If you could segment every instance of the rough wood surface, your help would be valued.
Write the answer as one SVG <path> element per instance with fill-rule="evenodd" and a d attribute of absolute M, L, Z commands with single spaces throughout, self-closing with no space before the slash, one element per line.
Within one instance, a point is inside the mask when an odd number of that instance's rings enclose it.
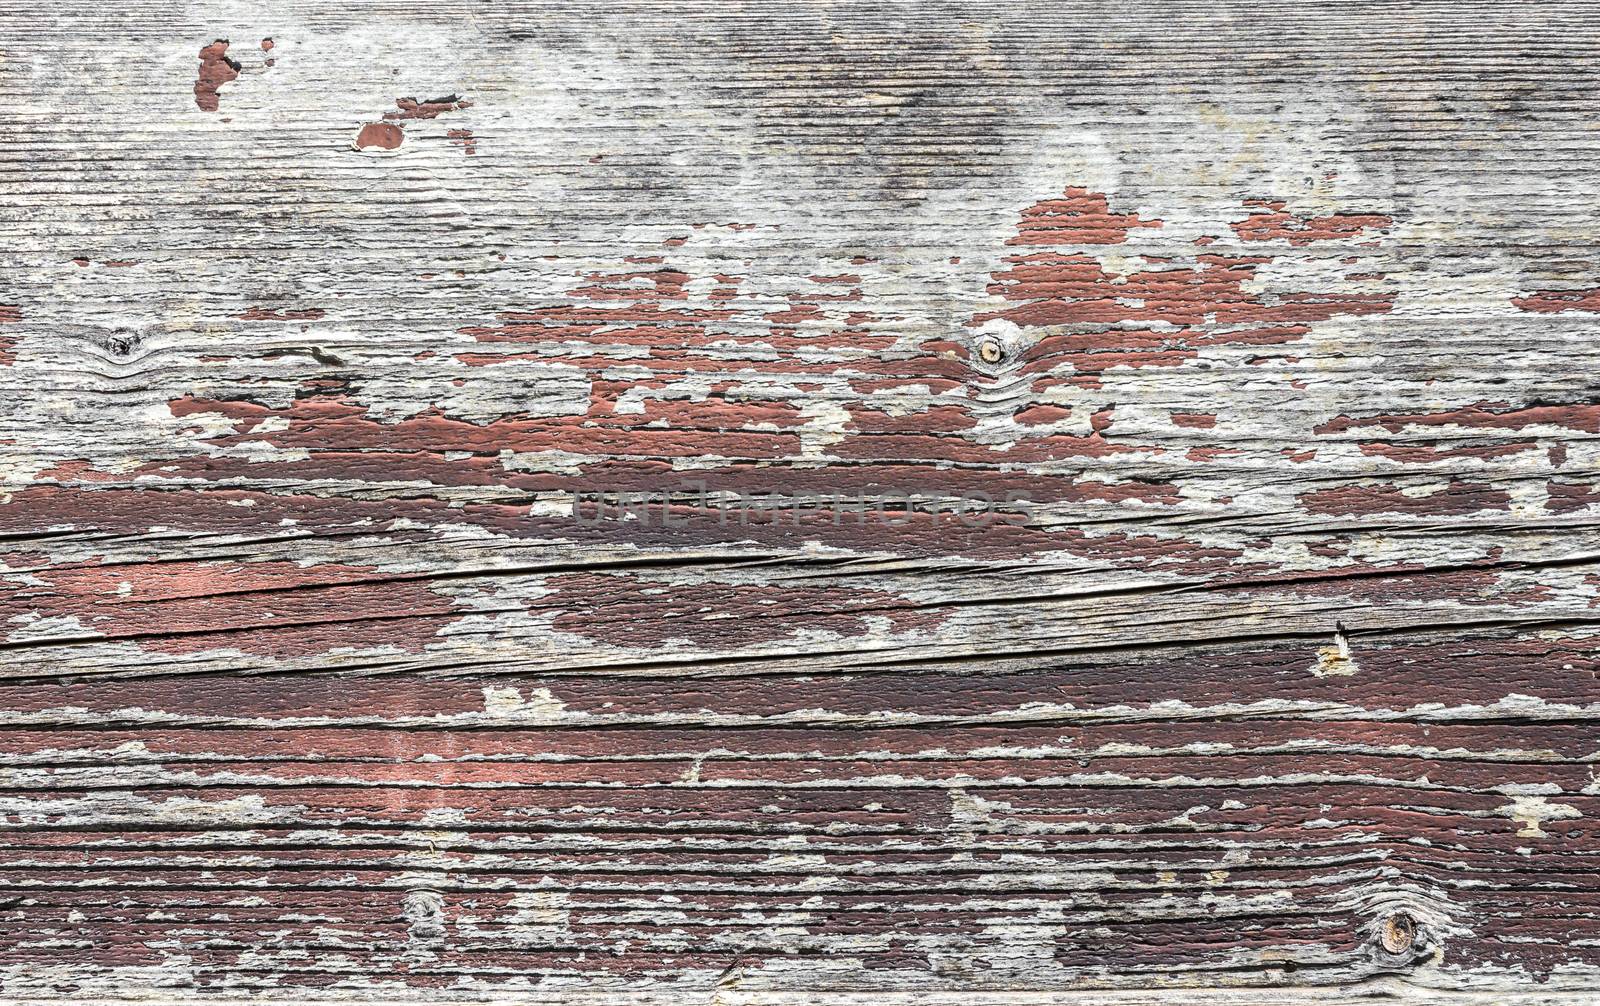
<path fill-rule="evenodd" d="M 1600 20 L 1587 5 L 906 4 L 194 3 L 179 6 L 15 0 L 0 11 L 0 614 L 0 994 L 70 999 L 266 997 L 664 1003 L 1167 1003 L 1175 993 L 1240 1004 L 1366 1001 L 1579 1002 L 1600 983 L 1600 260 Z"/>

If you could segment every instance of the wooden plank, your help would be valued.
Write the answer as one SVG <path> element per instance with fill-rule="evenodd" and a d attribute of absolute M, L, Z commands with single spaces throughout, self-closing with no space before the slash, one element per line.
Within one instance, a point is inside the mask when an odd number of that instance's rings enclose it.
<path fill-rule="evenodd" d="M 105 5 L 69 0 L 0 10 L 0 564 L 0 994 L 13 999 L 801 1003 L 1152 1003 L 1180 992 L 1227 1003 L 1586 1002 L 1600 982 L 1600 397 L 1596 20 L 1588 5 L 1252 5 L 739 3 L 695 11 L 646 2 Z"/>

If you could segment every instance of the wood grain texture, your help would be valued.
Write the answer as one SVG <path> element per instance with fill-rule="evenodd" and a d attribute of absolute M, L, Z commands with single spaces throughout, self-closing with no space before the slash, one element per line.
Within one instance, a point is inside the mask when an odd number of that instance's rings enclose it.
<path fill-rule="evenodd" d="M 1585 1002 L 1600 984 L 1600 133 L 1600 19 L 1589 5 L 968 4 L 407 2 L 147 5 L 22 0 L 0 11 L 0 703 L 0 994 L 18 999 L 932 1004 L 1125 1003 Z"/>

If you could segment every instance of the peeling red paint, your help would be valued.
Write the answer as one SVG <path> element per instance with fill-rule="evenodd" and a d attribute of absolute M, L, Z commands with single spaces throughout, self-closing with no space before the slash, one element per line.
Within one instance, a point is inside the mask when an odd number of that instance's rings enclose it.
<path fill-rule="evenodd" d="M 1460 215 L 1446 152 L 1478 135 L 1409 134 L 1294 99 L 1281 137 L 1195 101 L 1175 119 L 1157 50 L 1143 51 L 1128 117 L 1145 141 L 1106 154 L 1137 174 L 1141 202 L 1055 184 L 1013 199 L 1009 180 L 1058 172 L 1061 105 L 1129 82 L 1109 41 L 1111 79 L 1027 58 L 1033 41 L 1099 37 L 1023 23 L 895 59 L 879 17 L 834 12 L 820 37 L 732 47 L 776 87 L 699 57 L 738 37 L 694 28 L 676 43 L 645 22 L 608 40 L 604 18 L 544 13 L 535 32 L 461 54 L 472 73 L 558 56 L 560 121 L 517 123 L 519 158 L 485 157 L 457 96 L 349 111 L 372 152 L 427 146 L 458 165 L 449 208 L 428 197 L 297 208 L 292 199 L 320 155 L 294 103 L 263 102 L 294 135 L 212 130 L 187 157 L 228 182 L 189 242 L 140 207 L 197 204 L 189 171 L 142 171 L 128 194 L 106 172 L 54 172 L 34 203 L 107 181 L 81 202 L 117 225 L 23 248 L 14 309 L 26 342 L 6 447 L 16 464 L 0 505 L 8 671 L 0 679 L 8 855 L 0 971 L 29 991 L 261 990 L 619 988 L 775 987 L 1020 994 L 1037 965 L 1055 989 L 1159 982 L 1248 988 L 1453 986 L 1582 982 L 1600 897 L 1582 875 L 1600 814 L 1594 786 L 1596 437 L 1579 320 L 1483 315 L 1476 339 L 1434 354 L 1441 316 L 1389 312 L 1388 274 L 1445 297 L 1461 268 L 1510 296 L 1500 249 L 1531 249 L 1551 284 L 1579 253 L 1559 199 L 1487 206 L 1451 267 L 1432 269 L 1426 240 L 1377 213 L 1327 213 L 1329 194 L 1403 192 L 1425 227 Z M 574 520 L 573 495 L 659 493 L 652 520 Z M 1332 77 L 1373 69 L 1324 17 Z M 339 46 L 309 36 L 307 82 L 338 80 Z M 1405 912 L 1417 956 L 1383 955 L 1379 926 Z M 589 51 L 648 53 L 630 78 L 584 65 Z M 1592 291 L 1542 292 L 1523 311 L 1589 310 Z M 337 358 L 295 336 L 327 315 L 342 323 Z M 1182 32 L 1172 58 L 1204 77 L 1211 43 Z M 1199 112 L 1217 133 L 1216 152 L 1174 147 Z M 1242 197 L 1268 175 L 1314 205 Z M 362 186 L 421 172 L 351 159 Z M 790 508 L 731 521 L 712 497 Z M 949 504 L 999 500 L 991 520 L 967 527 Z M 81 30 L 78 66 L 94 68 L 108 32 Z M 386 8 L 357 34 L 380 41 L 405 28 Z M 56 151 L 88 127 L 82 109 L 60 125 Z M 1380 175 L 1345 170 L 1380 147 Z M 148 130 L 105 108 L 132 144 Z"/>
<path fill-rule="evenodd" d="M 219 108 L 219 90 L 221 86 L 236 79 L 241 68 L 239 63 L 226 56 L 229 45 L 228 41 L 219 39 L 201 49 L 199 53 L 200 67 L 193 89 L 197 106 L 203 111 L 214 112 Z"/>
<path fill-rule="evenodd" d="M 1115 214 L 1110 212 L 1106 195 L 1078 187 L 1068 186 L 1060 197 L 1042 200 L 1023 210 L 1015 237 L 1008 240 L 1007 245 L 1107 245 L 1124 243 L 1133 229 L 1162 227 L 1162 220 L 1144 220 L 1138 213 Z"/>
<path fill-rule="evenodd" d="M 1526 296 L 1512 298 L 1512 303 L 1521 310 L 1534 313 L 1552 314 L 1573 311 L 1592 313 L 1600 313 L 1600 287 L 1570 290 L 1540 290 Z"/>
<path fill-rule="evenodd" d="M 1015 414 L 1014 421 L 1023 425 L 1038 425 L 1051 424 L 1065 420 L 1071 417 L 1072 411 L 1070 407 L 1042 404 L 1028 407 Z"/>
<path fill-rule="evenodd" d="M 1600 485 L 1593 483 L 1564 483 L 1551 481 L 1546 484 L 1547 499 L 1545 505 L 1547 511 L 1557 513 L 1569 513 L 1600 505 Z"/>
<path fill-rule="evenodd" d="M 471 108 L 473 103 L 454 94 L 420 101 L 414 97 L 396 98 L 397 111 L 384 113 L 383 118 L 387 120 L 418 120 L 433 119 L 444 113 Z"/>
<path fill-rule="evenodd" d="M 34 585 L 13 589 L 0 604 L 0 612 L 10 612 L 13 626 L 21 616 L 73 617 L 87 633 L 106 639 L 128 639 L 149 650 L 180 655 L 225 647 L 264 655 L 289 656 L 323 653 L 339 648 L 396 647 L 418 653 L 426 640 L 456 617 L 454 603 L 417 582 L 394 582 L 371 568 L 336 565 L 308 566 L 292 562 L 182 562 L 50 566 L 30 573 Z M 396 633 L 392 618 L 407 618 L 407 631 Z M 17 569 L 19 556 L 13 555 L 7 562 Z"/>
<path fill-rule="evenodd" d="M 1408 494 L 1396 486 L 1347 486 L 1301 494 L 1300 501 L 1309 512 L 1340 515 L 1396 513 L 1417 516 L 1456 516 L 1483 511 L 1504 511 L 1510 508 L 1510 494 L 1504 490 L 1481 484 L 1453 481 L 1448 487 L 1423 494 Z"/>
<path fill-rule="evenodd" d="M 1315 432 L 1320 435 L 1340 433 L 1364 427 L 1380 426 L 1392 433 L 1399 433 L 1408 426 L 1431 427 L 1457 427 L 1471 429 L 1522 429 L 1534 425 L 1547 425 L 1573 429 L 1591 433 L 1600 433 L 1600 405 L 1584 404 L 1530 406 L 1522 408 L 1512 408 L 1503 403 L 1480 403 L 1444 412 L 1416 414 L 1389 414 L 1355 418 L 1342 415 L 1317 427 Z"/>
<path fill-rule="evenodd" d="M 1111 273 L 1090 246 L 1123 242 L 1131 226 L 1159 226 L 1134 214 L 1111 214 L 1103 195 L 1072 189 L 1067 200 L 1041 203 L 1059 215 L 1046 227 L 1027 213 L 1019 223 L 1019 237 L 1008 243 L 1039 247 L 1068 246 L 1065 251 L 1043 250 L 1006 257 L 1005 269 L 993 273 L 988 292 L 1016 305 L 974 315 L 970 328 L 1001 320 L 1026 328 L 1073 328 L 1072 332 L 1048 333 L 1029 349 L 1023 372 L 1071 370 L 1073 387 L 1095 388 L 1100 374 L 1113 367 L 1180 367 L 1211 345 L 1278 345 L 1301 339 L 1315 323 L 1338 317 L 1388 313 L 1394 300 L 1391 294 L 1339 292 L 1254 293 L 1259 268 L 1275 262 L 1274 255 L 1221 255 L 1202 250 L 1203 241 L 1173 249 L 1176 255 L 1133 255 L 1142 268 Z M 1373 215 L 1338 215 L 1306 221 L 1296 233 L 1301 244 L 1353 228 L 1358 232 L 1379 222 Z M 1132 328 L 1138 323 L 1160 323 L 1162 330 Z"/>
<path fill-rule="evenodd" d="M 1274 305 L 1242 288 L 1270 258 L 1196 255 L 1194 268 L 1168 268 L 1137 273 L 1119 279 L 1105 272 L 1098 261 L 1088 256 L 1039 253 L 1006 259 L 1012 268 L 995 274 L 989 292 L 1020 304 L 1016 308 L 975 315 L 974 326 L 998 318 L 1029 326 L 1157 321 L 1185 327 L 1209 324 L 1246 326 L 1239 332 L 1209 336 L 1210 342 L 1271 343 L 1290 341 L 1304 334 L 1303 323 L 1325 320 L 1340 315 L 1362 315 L 1388 312 L 1393 300 L 1389 294 L 1282 294 Z"/>
<path fill-rule="evenodd" d="M 1486 461 L 1511 456 L 1527 451 L 1539 450 L 1537 444 L 1527 441 L 1509 444 L 1475 445 L 1456 447 L 1438 447 L 1426 445 L 1401 445 L 1377 442 L 1366 442 L 1359 445 L 1361 452 L 1365 455 L 1385 458 L 1399 463 L 1410 464 L 1429 464 L 1466 458 Z"/>
<path fill-rule="evenodd" d="M 275 409 L 243 401 L 209 401 L 186 397 L 169 403 L 173 416 L 216 414 L 234 419 L 234 433 L 206 438 L 219 446 L 257 441 L 283 447 L 319 449 L 331 441 L 346 450 L 360 448 L 394 451 L 432 450 L 517 451 L 560 450 L 581 453 L 693 458 L 705 453 L 704 441 L 692 429 L 652 428 L 650 416 L 636 416 L 628 426 L 600 425 L 582 416 L 532 417 L 510 415 L 482 425 L 450 418 L 433 409 L 389 425 L 368 417 L 366 408 L 337 394 L 299 398 L 287 409 Z M 731 430 L 718 437 L 719 449 L 730 456 L 770 458 L 789 454 L 799 446 L 794 433 Z M 254 430 L 269 418 L 287 421 L 288 428 L 265 433 Z"/>
<path fill-rule="evenodd" d="M 1284 200 L 1253 199 L 1245 201 L 1245 206 L 1252 208 L 1252 213 L 1246 220 L 1230 225 L 1240 239 L 1246 241 L 1267 241 L 1283 239 L 1296 247 L 1322 241 L 1344 240 L 1361 236 L 1368 230 L 1383 230 L 1393 226 L 1392 218 L 1383 214 L 1338 212 L 1322 216 L 1296 216 L 1288 212 Z"/>
<path fill-rule="evenodd" d="M 388 122 L 371 122 L 362 126 L 355 140 L 355 146 L 359 149 L 372 149 L 391 150 L 399 148 L 403 144 L 404 134 L 401 127 Z"/>

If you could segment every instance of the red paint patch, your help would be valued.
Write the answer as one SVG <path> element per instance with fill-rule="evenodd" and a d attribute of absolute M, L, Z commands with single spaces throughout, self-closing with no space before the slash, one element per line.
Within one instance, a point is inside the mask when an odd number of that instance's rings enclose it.
<path fill-rule="evenodd" d="M 1540 406 L 1512 409 L 1500 403 L 1481 403 L 1446 412 L 1419 414 L 1384 414 L 1360 418 L 1342 415 L 1316 428 L 1315 432 L 1320 435 L 1340 433 L 1363 427 L 1382 427 L 1396 434 L 1408 426 L 1437 427 L 1457 427 L 1475 429 L 1522 429 L 1531 425 L 1546 425 L 1563 427 L 1591 433 L 1600 433 L 1600 405 L 1582 404 Z"/>
<path fill-rule="evenodd" d="M 714 442 L 716 451 L 730 457 L 767 458 L 786 456 L 799 448 L 796 434 L 730 429 L 711 438 L 697 429 L 647 425 L 657 418 L 649 413 L 627 417 L 626 423 L 598 423 L 585 416 L 531 417 L 511 414 L 484 425 L 450 418 L 433 409 L 390 425 L 370 418 L 365 407 L 337 393 L 302 397 L 283 410 L 244 401 L 208 401 L 188 397 L 172 401 L 168 407 L 176 417 L 212 412 L 234 419 L 234 433 L 206 438 L 219 446 L 263 442 L 282 447 L 324 451 L 331 442 L 346 450 L 398 451 L 402 452 L 467 450 L 480 452 L 561 450 L 579 453 L 674 457 L 703 457 Z M 286 429 L 257 434 L 256 428 L 271 417 L 288 421 Z M 704 408 L 677 402 L 686 411 L 696 409 L 698 418 L 705 419 Z M 770 422 L 771 413 L 760 418 Z"/>
<path fill-rule="evenodd" d="M 1586 289 L 1568 290 L 1549 290 L 1537 291 L 1527 296 L 1512 298 L 1512 303 L 1521 310 L 1534 313 L 1552 314 L 1573 311 L 1592 313 L 1600 313 L 1600 286 Z"/>
<path fill-rule="evenodd" d="M 222 85 L 238 78 L 241 65 L 225 55 L 230 44 L 225 40 L 217 40 L 199 50 L 200 65 L 194 88 L 196 104 L 202 111 L 215 112 L 219 107 L 219 90 Z"/>
<path fill-rule="evenodd" d="M 1255 209 L 1247 220 L 1229 225 L 1242 241 L 1287 240 L 1291 245 L 1301 246 L 1320 241 L 1341 240 L 1361 236 L 1365 230 L 1380 230 L 1392 226 L 1392 217 L 1371 213 L 1335 213 L 1324 216 L 1295 216 L 1286 211 L 1286 203 L 1280 200 L 1252 199 L 1244 204 Z"/>
<path fill-rule="evenodd" d="M 466 155 L 475 155 L 477 151 L 476 140 L 472 131 L 468 129 L 452 129 L 447 132 L 450 144 L 462 147 Z"/>
<path fill-rule="evenodd" d="M 389 122 L 371 122 L 362 126 L 355 140 L 355 146 L 359 149 L 374 149 L 391 150 L 399 148 L 403 142 L 404 134 L 402 128 Z"/>
<path fill-rule="evenodd" d="M 1014 417 L 1015 422 L 1024 425 L 1039 425 L 1055 423 L 1070 418 L 1072 411 L 1069 407 L 1042 404 L 1029 407 L 1017 413 Z"/>
<path fill-rule="evenodd" d="M 1023 210 L 1017 229 L 1019 234 L 1007 241 L 1007 245 L 1102 245 L 1119 244 L 1126 241 L 1130 231 L 1136 228 L 1158 228 L 1163 225 L 1161 220 L 1144 220 L 1137 213 L 1115 214 L 1110 212 L 1106 195 L 1078 187 L 1067 187 L 1061 197 L 1042 200 Z"/>
<path fill-rule="evenodd" d="M 1426 464 L 1465 458 L 1487 461 L 1537 449 L 1537 445 L 1531 442 L 1457 447 L 1451 448 L 1422 445 L 1399 445 L 1380 442 L 1369 442 L 1358 445 L 1363 455 L 1381 457 L 1404 464 Z"/>
<path fill-rule="evenodd" d="M 1259 291 L 1258 270 L 1275 262 L 1274 255 L 1226 255 L 1207 252 L 1200 240 L 1167 256 L 1132 256 L 1142 269 L 1110 272 L 1089 246 L 1122 243 L 1131 227 L 1155 227 L 1160 223 L 1110 211 L 1103 195 L 1069 188 L 1066 199 L 1046 201 L 1024 213 L 1012 244 L 1065 247 L 1009 256 L 987 291 L 1015 305 L 972 317 L 969 328 L 999 319 L 1024 327 L 1074 329 L 1045 336 L 1030 348 L 1024 372 L 1069 373 L 1074 387 L 1098 387 L 1100 374 L 1113 367 L 1180 367 L 1210 346 L 1270 346 L 1296 341 L 1308 333 L 1312 324 L 1339 316 L 1362 316 L 1389 312 L 1393 298 L 1386 294 L 1357 294 L 1339 291 Z M 1301 220 L 1291 229 L 1299 244 L 1388 222 L 1375 214 L 1337 214 L 1332 217 Z M 1249 235 L 1264 240 L 1272 230 L 1265 222 Z M 1273 211 L 1274 227 L 1289 228 Z"/>
<path fill-rule="evenodd" d="M 432 119 L 446 112 L 461 110 L 471 107 L 473 103 L 453 95 L 422 100 L 411 97 L 395 99 L 398 111 L 385 113 L 383 118 L 387 120 L 415 120 Z"/>
<path fill-rule="evenodd" d="M 1548 512 L 1567 513 L 1600 505 L 1600 486 L 1593 484 L 1581 484 L 1549 482 L 1546 487 L 1547 497 L 1545 508 Z"/>
<path fill-rule="evenodd" d="M 1508 492 L 1485 485 L 1455 481 L 1444 489 L 1424 495 L 1408 495 L 1395 486 L 1348 486 L 1308 493 L 1298 497 L 1308 512 L 1339 515 L 1376 514 L 1405 514 L 1415 516 L 1456 516 L 1488 510 L 1501 511 L 1509 509 L 1510 497 Z"/>

